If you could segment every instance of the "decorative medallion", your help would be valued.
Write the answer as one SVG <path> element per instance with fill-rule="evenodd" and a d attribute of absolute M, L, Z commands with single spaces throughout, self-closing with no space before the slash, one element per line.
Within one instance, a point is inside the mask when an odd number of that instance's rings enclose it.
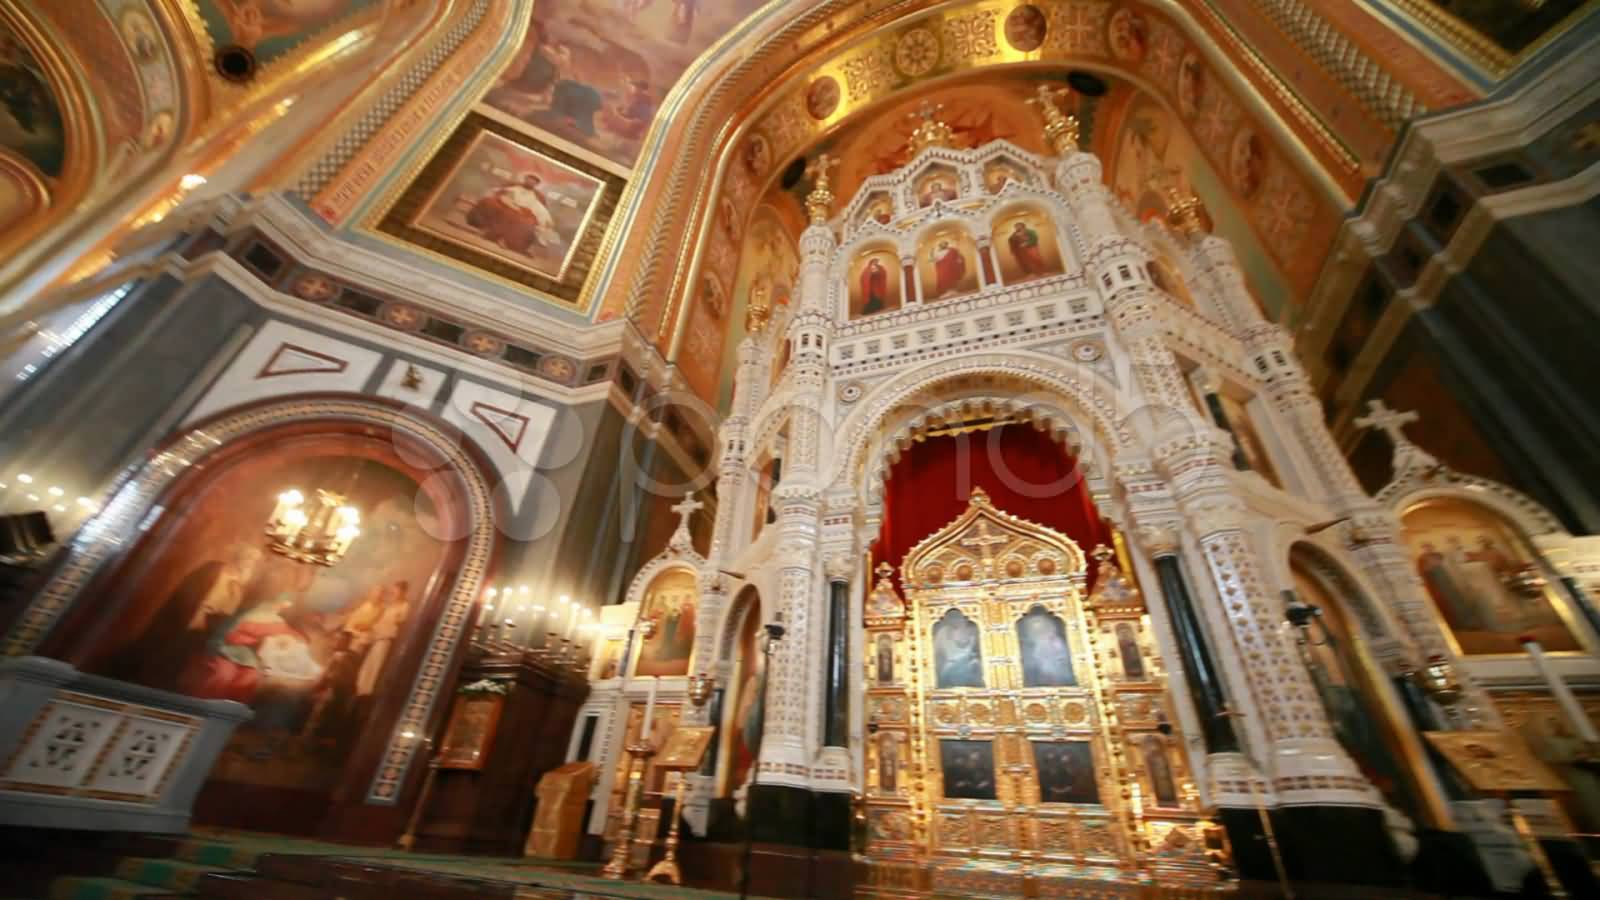
<path fill-rule="evenodd" d="M 913 28 L 902 35 L 895 46 L 894 55 L 895 66 L 905 75 L 914 78 L 926 75 L 937 66 L 940 56 L 940 45 L 938 39 L 930 30 L 923 28 Z"/>
<path fill-rule="evenodd" d="M 935 565 L 925 570 L 924 577 L 927 583 L 932 584 L 937 584 L 942 582 L 944 577 L 944 572 L 942 567 Z"/>
<path fill-rule="evenodd" d="M 1251 200 L 1259 191 L 1265 176 L 1266 164 L 1266 151 L 1264 143 L 1251 127 L 1247 126 L 1240 129 L 1233 139 L 1229 155 L 1228 171 L 1230 179 L 1242 198 Z"/>
<path fill-rule="evenodd" d="M 841 90 L 838 81 L 830 76 L 823 76 L 812 83 L 806 93 L 805 100 L 807 111 L 814 119 L 823 120 L 835 112 L 841 100 Z"/>
<path fill-rule="evenodd" d="M 1193 49 L 1185 51 L 1180 61 L 1177 79 L 1177 103 L 1180 113 L 1186 118 L 1192 118 L 1199 109 L 1206 87 L 1206 75 L 1203 63 Z"/>
<path fill-rule="evenodd" d="M 341 286 L 328 277 L 318 274 L 307 274 L 296 279 L 291 288 L 292 293 L 298 298 L 316 303 L 326 302 L 337 296 L 341 290 Z"/>
<path fill-rule="evenodd" d="M 1137 63 L 1143 59 L 1148 48 L 1149 27 L 1143 17 L 1129 8 L 1124 7 L 1117 10 L 1110 18 L 1107 25 L 1107 40 L 1111 53 L 1116 59 L 1130 63 Z"/>
<path fill-rule="evenodd" d="M 744 165 L 750 174 L 758 178 L 765 175 L 772 163 L 772 152 L 768 140 L 760 132 L 751 134 L 745 146 L 743 156 Z"/>
<path fill-rule="evenodd" d="M 416 331 L 422 327 L 427 318 L 424 312 L 416 307 L 406 304 L 394 302 L 383 305 L 379 315 L 380 319 L 390 326 L 406 331 Z"/>
<path fill-rule="evenodd" d="M 1069 354 L 1074 360 L 1084 363 L 1091 363 L 1100 360 L 1104 354 L 1104 347 L 1099 340 L 1092 339 L 1082 339 L 1069 345 Z"/>
<path fill-rule="evenodd" d="M 505 342 L 491 333 L 483 331 L 470 331 L 465 334 L 461 342 L 464 347 L 475 354 L 488 357 L 499 357 L 505 349 Z"/>
<path fill-rule="evenodd" d="M 538 367 L 541 374 L 558 381 L 565 381 L 573 377 L 577 368 L 575 361 L 565 357 L 551 355 L 541 360 Z"/>
<path fill-rule="evenodd" d="M 1066 721 L 1071 724 L 1076 724 L 1084 721 L 1087 716 L 1087 708 L 1081 703 L 1073 702 L 1065 705 L 1063 711 Z"/>
<path fill-rule="evenodd" d="M 973 567 L 968 563 L 962 563 L 957 566 L 955 574 L 957 580 L 962 581 L 969 581 L 973 579 L 974 573 Z"/>
<path fill-rule="evenodd" d="M 1024 713 L 1028 720 L 1035 723 L 1047 721 L 1049 715 L 1048 707 L 1044 704 L 1039 702 L 1031 702 L 1024 708 Z"/>
<path fill-rule="evenodd" d="M 1017 7 L 1007 17 L 1004 24 L 1005 35 L 1009 44 L 1019 51 L 1032 52 L 1043 45 L 1048 29 L 1048 20 L 1044 13 L 1036 6 L 1030 4 Z"/>
<path fill-rule="evenodd" d="M 1054 574 L 1057 569 L 1057 563 L 1055 559 L 1050 557 L 1040 558 L 1037 564 L 1038 571 L 1044 575 L 1049 575 Z"/>
<path fill-rule="evenodd" d="M 839 386 L 837 394 L 838 398 L 842 403 L 849 404 L 856 402 L 864 395 L 864 387 L 858 382 L 847 382 Z"/>
<path fill-rule="evenodd" d="M 1021 559 L 1013 558 L 1006 562 L 1005 570 L 1007 577 L 1014 578 L 1021 577 L 1024 571 L 1024 564 Z"/>

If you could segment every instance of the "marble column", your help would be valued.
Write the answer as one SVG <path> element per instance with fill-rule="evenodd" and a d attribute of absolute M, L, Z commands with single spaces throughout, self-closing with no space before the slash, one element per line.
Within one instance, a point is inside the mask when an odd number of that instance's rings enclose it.
<path fill-rule="evenodd" d="M 831 575 L 828 581 L 828 614 L 829 624 L 826 667 L 827 679 L 824 713 L 824 731 L 823 742 L 826 747 L 846 747 L 849 708 L 846 688 L 847 682 L 849 581 Z"/>
<path fill-rule="evenodd" d="M 1220 673 L 1199 618 L 1179 560 L 1175 537 L 1165 537 L 1150 531 L 1145 537 L 1155 565 L 1164 602 L 1181 653 L 1186 684 L 1197 708 L 1208 753 L 1236 753 L 1241 749 L 1232 721 L 1225 715 L 1228 710 Z"/>

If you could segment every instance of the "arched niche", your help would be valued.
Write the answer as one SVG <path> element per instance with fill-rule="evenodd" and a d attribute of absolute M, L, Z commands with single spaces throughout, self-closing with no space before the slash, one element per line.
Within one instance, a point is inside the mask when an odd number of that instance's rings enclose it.
<path fill-rule="evenodd" d="M 965 225 L 957 222 L 940 222 L 924 231 L 919 238 L 916 251 L 916 268 L 921 303 L 936 303 L 976 292 L 982 287 L 982 268 L 977 245 L 971 233 Z"/>
<path fill-rule="evenodd" d="M 1004 207 L 992 216 L 990 243 L 997 258 L 1000 280 L 1007 285 L 1065 273 L 1065 266 L 1055 221 L 1046 209 L 1037 204 L 1021 203 Z"/>
<path fill-rule="evenodd" d="M 716 796 L 732 796 L 747 784 L 759 751 L 764 685 L 766 675 L 764 658 L 761 652 L 762 618 L 763 613 L 760 595 L 754 586 L 746 586 L 736 597 L 730 611 L 723 650 L 726 667 L 726 687 L 722 701 L 721 732 L 716 762 Z"/>
<path fill-rule="evenodd" d="M 1368 781 L 1379 789 L 1388 805 L 1422 825 L 1438 813 L 1428 805 L 1438 797 L 1420 744 L 1398 696 L 1369 646 L 1373 638 L 1386 632 L 1373 602 L 1350 573 L 1317 545 L 1302 540 L 1289 547 L 1288 572 L 1295 596 L 1319 610 L 1315 621 L 1299 636 L 1301 652 L 1335 736 Z"/>
<path fill-rule="evenodd" d="M 1440 495 L 1419 499 L 1401 513 L 1402 535 L 1411 560 L 1457 654 L 1469 657 L 1522 653 L 1519 637 L 1531 634 L 1551 653 L 1584 652 L 1592 639 L 1579 613 L 1560 590 L 1548 583 L 1528 535 L 1497 510 L 1464 497 Z"/>
<path fill-rule="evenodd" d="M 861 247 L 851 260 L 847 274 L 846 290 L 848 319 L 854 319 L 899 310 L 905 303 L 903 274 L 899 254 L 895 246 L 887 241 L 873 241 Z"/>
<path fill-rule="evenodd" d="M 936 163 L 928 166 L 912 180 L 912 194 L 917 208 L 925 208 L 937 202 L 953 202 L 960 198 L 962 182 L 961 173 L 952 166 L 944 163 Z"/>
<path fill-rule="evenodd" d="M 998 194 L 1011 184 L 1036 187 L 1039 178 L 1029 172 L 1029 166 L 1007 156 L 1000 156 L 985 163 L 982 168 L 982 177 L 984 190 L 990 194 Z"/>
<path fill-rule="evenodd" d="M 416 773 L 417 734 L 431 733 L 443 711 L 438 694 L 450 682 L 498 534 L 489 463 L 467 438 L 427 414 L 364 398 L 330 395 L 268 402 L 219 414 L 165 445 L 123 480 L 103 509 L 75 534 L 64 559 L 7 635 L 6 655 L 43 651 L 88 671 L 196 695 L 239 700 L 257 714 L 226 747 L 196 810 L 202 821 L 295 831 L 306 824 L 281 817 L 287 797 L 320 798 L 332 817 L 366 806 L 391 807 Z M 362 512 L 362 530 L 343 559 L 328 568 L 296 562 L 268 550 L 262 533 L 281 491 L 335 490 Z"/>

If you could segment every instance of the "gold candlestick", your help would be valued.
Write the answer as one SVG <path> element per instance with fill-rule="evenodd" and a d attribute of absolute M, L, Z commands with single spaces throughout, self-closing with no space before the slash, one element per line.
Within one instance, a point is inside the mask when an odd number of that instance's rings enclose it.
<path fill-rule="evenodd" d="M 665 853 L 662 859 L 650 869 L 645 878 L 647 882 L 659 881 L 679 886 L 682 880 L 680 868 L 676 860 L 676 854 L 682 817 L 682 808 L 685 798 L 688 771 L 679 772 L 678 782 L 674 796 L 674 805 L 672 818 L 665 844 Z"/>
<path fill-rule="evenodd" d="M 655 754 L 655 750 L 645 739 L 625 748 L 630 757 L 628 773 L 628 785 L 615 845 L 610 859 L 602 871 L 602 877 L 611 880 L 623 880 L 627 875 L 630 851 L 632 846 L 636 819 L 642 794 L 641 789 L 644 772 L 642 763 Z"/>

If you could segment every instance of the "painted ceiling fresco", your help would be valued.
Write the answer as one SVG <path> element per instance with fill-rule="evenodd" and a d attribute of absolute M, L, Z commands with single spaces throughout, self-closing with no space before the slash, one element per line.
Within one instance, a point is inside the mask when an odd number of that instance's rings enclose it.
<path fill-rule="evenodd" d="M 346 20 L 368 11 L 376 12 L 381 5 L 378 0 L 200 0 L 195 5 L 210 37 L 216 46 L 239 45 L 251 50 L 260 64 L 265 65 L 281 58 L 320 33 Z"/>
<path fill-rule="evenodd" d="M 660 105 L 681 76 L 704 51 L 762 5 L 765 0 L 725 0 L 713 3 L 696 0 L 621 0 L 605 4 L 582 0 L 539 0 L 523 46 L 485 98 L 486 104 L 509 118 L 558 137 L 627 169 L 633 166 Z"/>

